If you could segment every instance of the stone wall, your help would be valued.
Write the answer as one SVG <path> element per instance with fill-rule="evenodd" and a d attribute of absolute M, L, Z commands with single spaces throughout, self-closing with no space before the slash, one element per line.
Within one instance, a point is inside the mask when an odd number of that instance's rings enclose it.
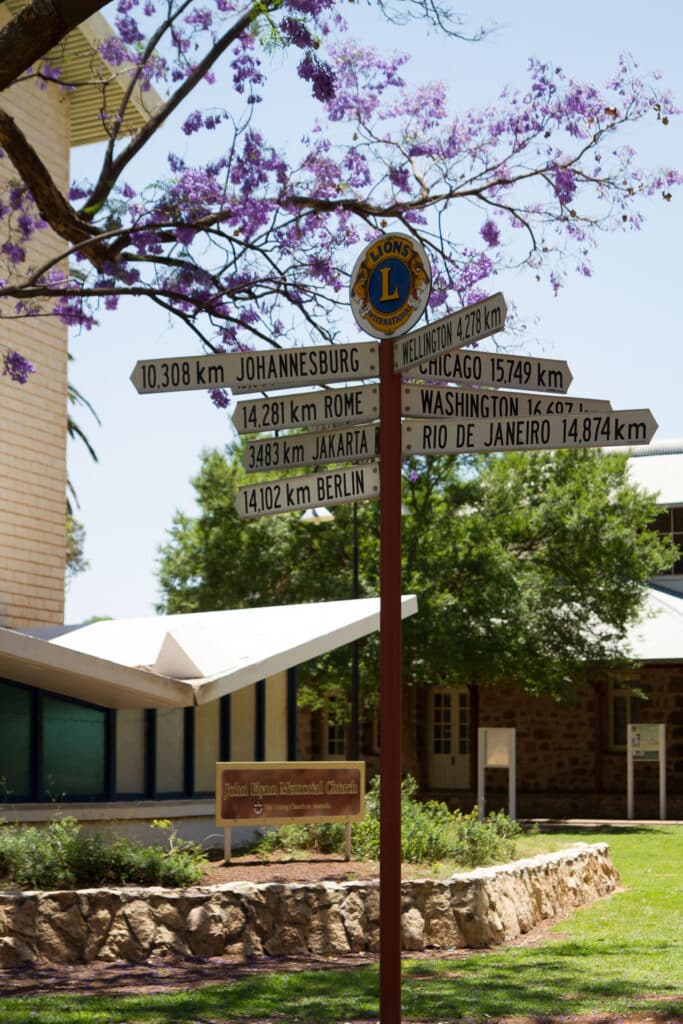
<path fill-rule="evenodd" d="M 140 961 L 152 956 L 206 956 L 237 955 L 248 957 L 377 951 L 379 947 L 379 882 L 254 885 L 247 882 L 185 890 L 117 888 L 72 891 L 0 893 L 0 968 L 43 962 Z M 405 951 L 494 946 L 518 937 L 546 919 L 567 913 L 592 900 L 613 892 L 619 881 L 606 844 L 581 844 L 565 851 L 456 875 L 443 881 L 421 880 L 402 883 L 402 940 Z"/>

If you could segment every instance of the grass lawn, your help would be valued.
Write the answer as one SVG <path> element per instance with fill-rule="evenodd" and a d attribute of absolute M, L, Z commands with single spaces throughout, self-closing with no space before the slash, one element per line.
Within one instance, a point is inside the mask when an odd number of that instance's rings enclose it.
<path fill-rule="evenodd" d="M 458 960 L 403 961 L 403 1015 L 407 1022 L 493 1021 L 502 1016 L 643 1012 L 668 1014 L 683 1022 L 683 827 L 654 827 L 582 832 L 570 831 L 526 837 L 519 847 L 519 855 L 569 846 L 578 840 L 608 842 L 626 890 L 573 914 L 554 929 L 562 936 L 539 947 L 500 949 Z M 1 1000 L 1 1024 L 197 1024 L 272 1020 L 286 1024 L 321 1024 L 378 1019 L 378 971 L 376 965 L 343 971 L 316 971 L 286 974 L 260 973 L 234 982 L 171 994 L 118 998 L 62 996 Z"/>

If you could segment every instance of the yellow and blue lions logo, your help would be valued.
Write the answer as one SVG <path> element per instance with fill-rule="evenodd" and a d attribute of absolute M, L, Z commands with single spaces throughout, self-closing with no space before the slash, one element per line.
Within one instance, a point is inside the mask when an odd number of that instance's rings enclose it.
<path fill-rule="evenodd" d="M 401 234 L 386 234 L 365 248 L 356 262 L 351 278 L 350 298 L 353 315 L 360 327 L 374 337 L 392 336 L 408 331 L 422 315 L 429 298 L 431 287 L 431 272 L 428 260 L 422 246 L 409 236 Z"/>

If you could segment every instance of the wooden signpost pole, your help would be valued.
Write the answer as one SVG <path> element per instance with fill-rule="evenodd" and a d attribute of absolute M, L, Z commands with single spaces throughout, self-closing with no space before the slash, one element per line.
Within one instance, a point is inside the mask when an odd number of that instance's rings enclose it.
<path fill-rule="evenodd" d="M 383 1024 L 401 1024 L 401 651 L 401 378 L 393 369 L 393 339 L 387 337 L 380 344 L 380 704 L 380 1018 Z"/>

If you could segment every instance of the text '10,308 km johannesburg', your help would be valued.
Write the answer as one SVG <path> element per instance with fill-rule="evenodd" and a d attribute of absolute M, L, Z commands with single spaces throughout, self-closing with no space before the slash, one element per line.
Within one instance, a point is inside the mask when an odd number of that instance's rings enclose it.
<path fill-rule="evenodd" d="M 379 371 L 378 344 L 364 342 L 356 344 L 305 347 L 261 352 L 222 353 L 197 357 L 144 360 L 137 363 L 130 377 L 138 392 L 144 394 L 220 388 L 229 388 L 235 393 L 243 394 L 260 391 L 377 378 Z"/>

